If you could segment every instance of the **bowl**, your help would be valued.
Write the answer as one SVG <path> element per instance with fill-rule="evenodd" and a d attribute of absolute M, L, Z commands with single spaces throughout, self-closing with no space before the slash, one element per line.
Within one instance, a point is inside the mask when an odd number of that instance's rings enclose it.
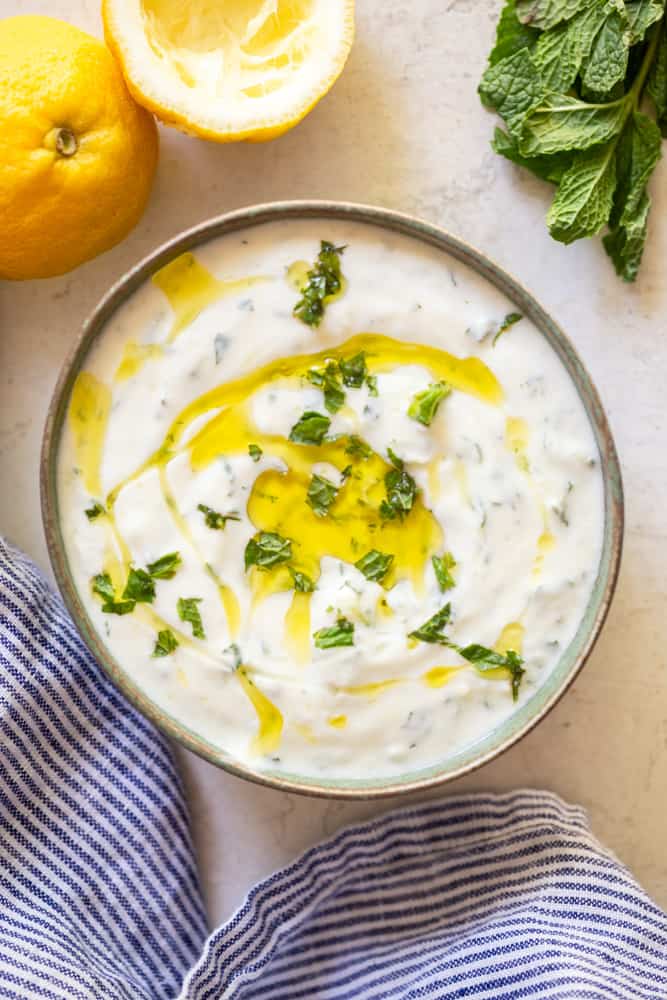
<path fill-rule="evenodd" d="M 440 228 L 410 216 L 371 206 L 315 201 L 290 201 L 254 206 L 220 216 L 195 227 L 170 240 L 115 283 L 86 322 L 61 371 L 47 416 L 41 456 L 41 492 L 43 519 L 51 561 L 61 594 L 86 644 L 110 678 L 135 707 L 172 738 L 210 762 L 238 776 L 282 790 L 333 798 L 377 798 L 424 790 L 460 777 L 498 756 L 529 732 L 560 699 L 585 663 L 604 623 L 615 589 L 621 556 L 624 512 L 621 473 L 611 432 L 595 387 L 569 339 L 526 289 L 481 253 Z M 256 768 L 205 740 L 148 698 L 104 645 L 79 598 L 69 567 L 60 526 L 56 480 L 58 449 L 72 386 L 91 346 L 119 306 L 156 271 L 178 255 L 212 239 L 252 226 L 289 219 L 329 219 L 362 223 L 403 234 L 427 244 L 471 267 L 509 298 L 523 315 L 528 316 L 553 348 L 576 387 L 592 427 L 601 458 L 604 492 L 604 533 L 601 560 L 587 608 L 575 636 L 558 663 L 531 697 L 498 727 L 473 744 L 459 750 L 437 764 L 386 779 L 318 779 Z"/>

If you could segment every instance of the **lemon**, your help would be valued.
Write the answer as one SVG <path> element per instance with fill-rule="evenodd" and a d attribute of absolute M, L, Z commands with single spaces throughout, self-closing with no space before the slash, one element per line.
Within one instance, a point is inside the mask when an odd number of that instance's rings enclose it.
<path fill-rule="evenodd" d="M 274 138 L 296 125 L 328 91 L 344 67 L 352 42 L 354 31 L 354 0 L 187 0 L 101 0 L 107 42 L 120 61 L 130 89 L 136 99 L 166 123 L 198 136 L 222 142 L 241 140 L 261 141 Z"/>
<path fill-rule="evenodd" d="M 148 198 L 157 161 L 158 141 L 154 118 L 131 98 L 118 65 L 104 43 L 68 24 L 47 16 L 18 16 L 0 21 L 0 277 L 15 279 L 42 278 L 64 273 L 116 244 L 139 220 Z"/>

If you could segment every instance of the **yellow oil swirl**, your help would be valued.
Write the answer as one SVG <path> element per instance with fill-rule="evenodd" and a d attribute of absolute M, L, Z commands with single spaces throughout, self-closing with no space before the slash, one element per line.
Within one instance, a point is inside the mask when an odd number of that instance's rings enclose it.
<path fill-rule="evenodd" d="M 333 728 L 338 729 L 342 729 L 346 727 L 348 720 L 346 715 L 336 715 L 338 716 L 333 716 L 328 719 L 328 725 Z"/>
<path fill-rule="evenodd" d="M 265 755 L 273 753 L 279 748 L 283 727 L 283 716 L 279 710 L 257 687 L 247 674 L 247 667 L 241 666 L 234 673 L 255 710 L 258 721 L 258 731 L 251 745 L 252 751 L 258 755 Z"/>
<path fill-rule="evenodd" d="M 314 446 L 295 443 L 276 435 L 261 434 L 253 424 L 248 403 L 254 393 L 274 382 L 299 383 L 311 368 L 364 351 L 370 373 L 386 372 L 402 364 L 421 364 L 435 377 L 492 405 L 502 401 L 502 389 L 492 372 L 477 358 L 459 358 L 431 346 L 394 340 L 381 334 L 362 333 L 336 348 L 279 359 L 212 389 L 188 405 L 177 416 L 156 452 L 107 493 L 108 524 L 128 569 L 129 556 L 112 514 L 116 500 L 123 488 L 152 468 L 158 468 L 163 496 L 178 529 L 202 561 L 205 571 L 217 582 L 232 636 L 241 626 L 238 601 L 200 553 L 168 487 L 165 466 L 179 453 L 187 451 L 193 471 L 201 470 L 220 456 L 247 453 L 249 443 L 258 444 L 266 455 L 282 459 L 287 471 L 268 469 L 255 479 L 246 510 L 256 530 L 275 531 L 293 540 L 292 566 L 317 581 L 322 557 L 331 556 L 352 564 L 373 547 L 394 554 L 393 566 L 383 585 L 389 588 L 401 579 L 409 579 L 419 594 L 424 585 L 424 570 L 432 554 L 442 546 L 442 531 L 434 516 L 419 496 L 410 513 L 410 532 L 398 521 L 382 521 L 377 511 L 385 495 L 384 478 L 391 465 L 375 452 L 366 458 L 348 454 L 349 438 L 345 436 Z M 175 313 L 170 339 L 178 335 L 206 305 L 239 283 L 218 282 L 188 253 L 160 270 L 152 279 L 166 294 Z M 85 374 L 77 395 L 73 395 L 72 413 L 83 412 L 81 424 L 96 420 L 95 444 L 91 444 L 90 425 L 86 435 L 79 431 L 80 465 L 89 472 L 85 488 L 99 483 L 99 459 L 110 402 L 110 389 Z M 250 679 L 248 665 L 235 673 L 258 715 L 260 729 L 252 747 L 259 753 L 270 753 L 278 746 L 283 723 L 282 716 Z M 342 483 L 326 518 L 317 517 L 305 501 L 313 466 L 326 461 L 341 472 L 351 466 L 351 474 Z M 304 663 L 310 658 L 310 594 L 294 593 L 285 623 L 287 643 L 296 662 Z M 267 573 L 251 572 L 253 604 L 272 593 L 291 588 L 291 577 L 281 568 Z M 343 689 L 349 693 L 372 697 L 400 681 L 392 680 Z M 183 442 L 193 422 L 210 413 L 210 420 L 189 440 Z M 388 618 L 392 610 L 385 604 L 377 612 Z"/>
<path fill-rule="evenodd" d="M 102 453 L 111 405 L 111 390 L 91 373 L 83 371 L 79 373 L 74 384 L 68 413 L 70 426 L 72 432 L 77 464 L 80 470 L 85 488 L 92 497 L 100 497 L 102 493 L 100 476 Z"/>
<path fill-rule="evenodd" d="M 179 256 L 152 275 L 152 283 L 161 290 L 167 298 L 174 314 L 172 325 L 167 340 L 172 343 L 184 329 L 191 324 L 206 307 L 223 297 L 245 289 L 258 282 L 266 280 L 263 276 L 249 277 L 231 280 L 221 280 L 214 277 L 195 257 L 192 253 L 187 252 Z"/>
<path fill-rule="evenodd" d="M 530 472 L 530 465 L 527 453 L 527 449 L 529 442 L 529 428 L 524 418 L 508 417 L 506 421 L 506 444 L 509 449 L 515 455 L 516 463 L 519 469 L 525 473 Z"/>
<path fill-rule="evenodd" d="M 455 666 L 437 666 L 428 670 L 422 677 L 423 681 L 431 688 L 440 688 L 447 684 L 462 668 Z"/>
<path fill-rule="evenodd" d="M 122 356 L 114 376 L 117 382 L 124 382 L 135 376 L 147 361 L 154 360 L 163 356 L 163 347 L 159 344 L 147 344 L 139 343 L 133 340 L 129 340 L 124 347 Z"/>

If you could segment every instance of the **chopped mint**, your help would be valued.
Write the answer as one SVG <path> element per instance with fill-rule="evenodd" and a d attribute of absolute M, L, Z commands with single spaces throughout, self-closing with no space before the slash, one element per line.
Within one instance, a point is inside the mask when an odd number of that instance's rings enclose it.
<path fill-rule="evenodd" d="M 152 655 L 154 657 L 163 657 L 169 655 L 175 651 L 179 644 L 173 632 L 169 629 L 159 630 Z"/>
<path fill-rule="evenodd" d="M 454 587 L 456 582 L 451 572 L 455 568 L 457 564 L 451 552 L 446 552 L 441 556 L 432 555 L 432 563 L 436 577 L 438 583 L 441 591 L 446 591 Z"/>
<path fill-rule="evenodd" d="M 292 555 L 292 541 L 274 532 L 260 532 L 248 541 L 245 551 L 245 569 L 248 570 L 252 565 L 261 570 L 268 570 L 291 559 Z"/>
<path fill-rule="evenodd" d="M 336 625 L 326 628 L 320 629 L 314 633 L 315 647 L 322 649 L 354 645 L 354 624 L 342 616 L 337 619 Z"/>
<path fill-rule="evenodd" d="M 206 637 L 198 604 L 202 602 L 202 598 L 191 597 L 193 598 L 178 598 L 177 605 L 177 610 L 180 620 L 191 624 L 193 637 L 204 640 Z"/>
<path fill-rule="evenodd" d="M 258 445 L 254 443 L 250 443 L 248 446 L 248 452 L 250 456 L 254 462 L 258 462 L 262 456 L 263 450 Z"/>
<path fill-rule="evenodd" d="M 133 601 L 139 603 L 153 603 L 155 596 L 155 584 L 151 575 L 143 569 L 130 568 L 122 599 Z"/>
<path fill-rule="evenodd" d="M 106 511 L 103 505 L 96 501 L 91 507 L 85 510 L 85 514 L 89 521 L 92 521 L 96 519 L 100 516 L 106 514 Z"/>
<path fill-rule="evenodd" d="M 306 574 L 300 571 L 296 570 L 292 567 L 288 565 L 288 569 L 292 577 L 295 591 L 303 593 L 309 593 L 315 590 L 315 585 L 312 579 Z"/>
<path fill-rule="evenodd" d="M 198 503 L 197 510 L 203 514 L 206 526 L 214 530 L 223 530 L 226 526 L 227 521 L 241 521 L 240 517 L 235 511 L 225 515 L 218 512 L 206 505 Z"/>
<path fill-rule="evenodd" d="M 437 411 L 441 401 L 451 394 L 452 390 L 448 383 L 442 381 L 432 384 L 426 389 L 414 395 L 407 414 L 412 418 L 426 426 L 430 425 Z"/>
<path fill-rule="evenodd" d="M 293 314 L 305 324 L 315 327 L 319 326 L 324 316 L 326 299 L 340 291 L 342 284 L 340 257 L 344 250 L 344 246 L 338 247 L 327 241 L 321 241 L 321 246 L 316 263 L 307 275 L 307 282 L 301 289 L 301 297 L 294 306 Z"/>
<path fill-rule="evenodd" d="M 394 555 L 383 553 L 375 549 L 372 549 L 354 563 L 355 567 L 360 570 L 367 579 L 377 582 L 381 582 L 388 572 L 394 560 Z"/>
<path fill-rule="evenodd" d="M 289 436 L 289 440 L 296 443 L 320 445 L 324 439 L 329 429 L 331 423 L 330 418 L 314 411 L 305 411 L 291 430 Z"/>
<path fill-rule="evenodd" d="M 181 557 L 179 552 L 172 552 L 161 557 L 157 560 L 147 565 L 147 570 L 151 577 L 155 579 L 170 579 L 174 577 L 181 564 Z"/>
<path fill-rule="evenodd" d="M 330 507 L 336 498 L 337 492 L 337 488 L 331 481 L 324 477 L 314 474 L 311 479 L 307 493 L 307 502 L 316 515 L 323 517 L 327 515 Z"/>

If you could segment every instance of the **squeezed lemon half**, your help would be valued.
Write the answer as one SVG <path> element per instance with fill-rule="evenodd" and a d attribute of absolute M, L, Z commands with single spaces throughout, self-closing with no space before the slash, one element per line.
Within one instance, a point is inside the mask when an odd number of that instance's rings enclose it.
<path fill-rule="evenodd" d="M 102 11 L 107 42 L 119 59 L 129 87 L 136 100 L 154 112 L 163 121 L 191 134 L 221 142 L 241 140 L 261 141 L 274 138 L 297 124 L 330 88 L 344 67 L 354 35 L 354 0 L 188 0 L 103 0 Z"/>

